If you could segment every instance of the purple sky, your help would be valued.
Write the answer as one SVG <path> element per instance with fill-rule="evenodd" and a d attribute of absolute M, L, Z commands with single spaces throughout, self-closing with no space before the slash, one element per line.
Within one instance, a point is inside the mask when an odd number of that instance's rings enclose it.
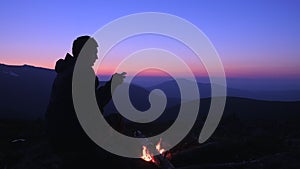
<path fill-rule="evenodd" d="M 96 1 L 15 1 L 1 2 L 0 9 L 1 30 L 0 34 L 0 63 L 18 65 L 26 64 L 43 67 L 53 68 L 57 59 L 64 57 L 66 53 L 70 51 L 72 41 L 78 36 L 87 34 L 91 35 L 104 25 L 120 17 L 139 12 L 162 12 L 176 15 L 191 22 L 206 34 L 217 50 L 222 61 L 227 75 L 231 77 L 275 77 L 300 78 L 300 1 L 287 0 L 275 1 L 264 0 L 228 1 L 217 1 L 213 0 L 201 1 L 196 0 L 190 1 L 169 0 L 169 1 L 148 0 Z M 190 66 L 200 75 L 205 75 L 205 71 L 191 59 L 192 54 L 178 43 L 165 38 L 147 36 L 130 39 L 117 47 L 103 71 L 109 74 L 113 70 L 109 68 L 118 64 L 121 57 L 137 49 L 145 47 L 160 47 L 179 54 L 183 60 L 189 60 Z"/>

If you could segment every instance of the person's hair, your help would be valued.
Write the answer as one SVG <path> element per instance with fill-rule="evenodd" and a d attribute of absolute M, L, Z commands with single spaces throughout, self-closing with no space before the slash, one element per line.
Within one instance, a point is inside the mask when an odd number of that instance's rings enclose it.
<path fill-rule="evenodd" d="M 98 47 L 98 45 L 97 41 L 93 38 L 87 35 L 83 36 L 81 36 L 76 38 L 73 42 L 72 49 L 72 53 L 74 57 L 79 57 L 77 56 L 81 53 L 80 52 L 86 43 L 88 42 L 88 45 L 91 45 L 93 47 Z"/>

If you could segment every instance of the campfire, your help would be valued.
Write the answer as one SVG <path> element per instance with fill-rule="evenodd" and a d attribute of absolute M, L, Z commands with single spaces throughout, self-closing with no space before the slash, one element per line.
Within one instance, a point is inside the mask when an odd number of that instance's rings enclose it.
<path fill-rule="evenodd" d="M 152 152 L 151 154 L 151 151 L 146 147 L 148 146 L 143 145 L 142 148 L 142 154 L 141 158 L 146 161 L 148 162 L 152 162 L 157 164 L 159 162 L 157 161 L 156 161 L 154 156 Z M 160 140 L 156 145 L 155 147 L 158 152 L 162 155 L 168 159 L 172 158 L 171 157 L 171 154 L 166 152 L 165 149 L 161 148 L 161 140 L 162 142 L 161 138 Z"/>
<path fill-rule="evenodd" d="M 149 162 L 153 163 L 159 167 L 159 168 L 168 169 L 174 169 L 175 167 L 171 164 L 169 160 L 171 159 L 171 153 L 167 152 L 163 147 L 162 149 L 162 139 L 160 139 L 158 143 L 154 146 L 153 144 L 142 145 L 141 150 L 141 156 L 140 158 L 147 162 Z M 140 131 L 138 135 L 141 136 L 142 134 L 141 135 Z M 156 151 L 156 153 L 152 153 L 155 151 Z M 157 155 L 153 156 L 155 155 L 153 154 L 159 154 Z"/>

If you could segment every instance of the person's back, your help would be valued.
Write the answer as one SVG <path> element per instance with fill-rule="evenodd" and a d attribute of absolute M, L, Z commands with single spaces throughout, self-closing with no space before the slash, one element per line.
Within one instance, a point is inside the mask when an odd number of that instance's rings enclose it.
<path fill-rule="evenodd" d="M 90 39 L 87 35 L 76 39 L 73 43 L 73 56 L 68 53 L 64 59 L 60 59 L 56 62 L 55 69 L 57 74 L 53 84 L 49 103 L 46 114 L 46 130 L 49 141 L 55 151 L 56 152 L 66 158 L 65 162 L 68 167 L 80 166 L 78 162 L 83 161 L 83 159 L 90 160 L 89 162 L 94 162 L 98 160 L 91 160 L 94 158 L 99 158 L 102 152 L 103 157 L 110 154 L 94 143 L 84 131 L 79 122 L 74 108 L 72 94 L 72 80 L 75 63 L 79 53 L 86 41 Z M 95 90 L 98 101 L 100 98 L 99 107 L 103 114 L 103 108 L 111 99 L 111 80 L 104 85 L 98 88 L 99 82 L 93 71 L 86 71 L 92 73 L 95 78 Z M 98 47 L 95 41 L 95 48 Z M 79 161 L 74 161 L 77 157 Z M 91 67 L 87 67 L 87 69 L 92 69 Z M 73 157 L 69 160 L 67 159 Z"/>
<path fill-rule="evenodd" d="M 46 114 L 46 127 L 48 136 L 55 150 L 60 151 L 69 151 L 76 148 L 76 144 L 80 144 L 81 140 L 85 137 L 81 127 L 77 119 L 73 104 L 72 97 L 72 79 L 73 71 L 75 60 L 70 54 L 67 54 L 65 59 L 61 59 L 57 61 L 55 68 L 57 75 L 53 83 L 53 85 L 50 100 Z"/>

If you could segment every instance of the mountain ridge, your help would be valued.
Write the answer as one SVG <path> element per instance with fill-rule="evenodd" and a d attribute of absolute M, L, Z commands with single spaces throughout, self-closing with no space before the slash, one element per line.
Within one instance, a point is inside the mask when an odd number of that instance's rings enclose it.
<path fill-rule="evenodd" d="M 55 70 L 44 68 L 27 65 L 12 66 L 10 65 L 0 64 L 0 81 L 1 79 L 0 88 L 1 95 L 0 100 L 0 118 L 10 118 L 33 119 L 43 118 L 50 96 L 53 81 L 56 74 Z M 130 95 L 132 103 L 137 109 L 144 111 L 150 107 L 148 99 L 149 94 L 154 87 L 146 88 L 137 84 L 130 84 Z M 171 103 L 166 106 L 169 108 L 176 106 L 180 101 L 180 97 L 175 96 L 172 89 L 165 93 L 167 94 L 169 103 Z M 298 104 L 297 100 L 292 101 L 285 101 L 271 102 L 275 104 L 282 102 Z M 229 97 L 240 98 L 240 100 L 248 98 L 244 96 L 231 96 Z M 115 107 L 110 102 L 110 111 L 116 111 Z M 257 99 L 252 99 L 252 102 L 260 101 Z M 170 86 L 165 86 L 166 90 L 170 88 Z M 201 84 L 207 87 L 210 84 Z M 104 82 L 101 82 L 102 85 Z"/>

